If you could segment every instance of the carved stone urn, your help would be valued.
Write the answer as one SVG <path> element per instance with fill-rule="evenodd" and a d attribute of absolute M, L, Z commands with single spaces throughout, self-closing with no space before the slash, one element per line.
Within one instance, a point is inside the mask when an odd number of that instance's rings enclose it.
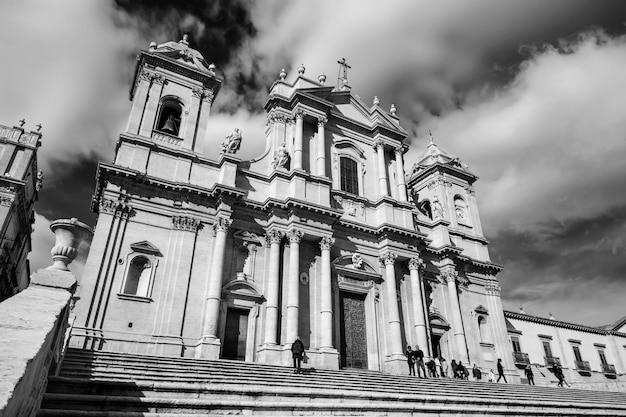
<path fill-rule="evenodd" d="M 65 271 L 69 271 L 68 266 L 75 258 L 77 254 L 77 248 L 81 241 L 85 241 L 91 237 L 92 231 L 90 227 L 74 218 L 70 219 L 60 219 L 53 221 L 50 227 L 56 237 L 55 245 L 51 251 L 54 264 L 47 269 L 53 269 Z"/>

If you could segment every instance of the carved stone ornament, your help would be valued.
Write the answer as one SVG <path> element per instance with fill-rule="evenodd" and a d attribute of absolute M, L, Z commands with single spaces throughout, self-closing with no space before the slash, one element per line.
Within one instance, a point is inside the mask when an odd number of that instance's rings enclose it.
<path fill-rule="evenodd" d="M 194 232 L 197 231 L 201 224 L 200 220 L 189 216 L 172 216 L 172 227 L 177 230 L 192 231 Z"/>
<path fill-rule="evenodd" d="M 325 250 L 330 250 L 335 241 L 334 237 L 326 236 L 324 238 L 323 236 L 319 244 L 322 251 Z"/>
<path fill-rule="evenodd" d="M 392 252 L 388 252 L 383 255 L 381 255 L 379 259 L 382 264 L 387 265 L 392 265 L 394 264 L 397 257 L 397 254 L 396 254 Z"/>
<path fill-rule="evenodd" d="M 272 244 L 280 244 L 281 241 L 283 237 L 283 233 L 277 230 L 270 230 L 266 232 L 266 236 L 265 237 L 267 245 L 269 246 Z"/>
<path fill-rule="evenodd" d="M 420 272 L 424 270 L 426 266 L 423 260 L 419 258 L 411 258 L 408 264 L 409 270 L 416 270 L 420 271 Z"/>
<path fill-rule="evenodd" d="M 290 243 L 296 243 L 294 244 L 300 243 L 304 235 L 303 231 L 297 230 L 292 230 L 287 233 L 287 236 Z"/>
<path fill-rule="evenodd" d="M 328 120 L 326 117 L 320 117 L 319 119 L 318 117 L 317 123 L 318 127 L 323 126 L 327 124 Z"/>
<path fill-rule="evenodd" d="M 232 220 L 228 218 L 222 216 L 218 216 L 215 220 L 214 225 L 213 223 L 214 232 L 227 232 L 232 223 Z"/>
<path fill-rule="evenodd" d="M 496 296 L 500 296 L 501 291 L 501 287 L 496 283 L 490 283 L 485 286 L 486 293 L 487 295 Z"/>
<path fill-rule="evenodd" d="M 235 128 L 232 133 L 225 137 L 225 141 L 221 145 L 221 154 L 235 154 L 240 148 L 241 143 L 242 139 L 241 131 L 237 128 Z"/>
<path fill-rule="evenodd" d="M 274 169 L 286 167 L 285 166 L 288 162 L 290 158 L 289 152 L 287 151 L 286 144 L 282 143 L 275 152 L 273 158 L 272 162 L 272 166 Z"/>
<path fill-rule="evenodd" d="M 11 206 L 14 200 L 14 197 L 0 196 L 0 205 L 3 206 Z"/>
<path fill-rule="evenodd" d="M 458 276 L 458 272 L 455 270 L 451 268 L 446 268 L 440 271 L 440 275 L 443 281 L 448 282 L 455 282 Z"/>
<path fill-rule="evenodd" d="M 103 198 L 100 202 L 99 207 L 99 212 L 102 213 L 112 214 L 113 215 L 125 219 L 129 217 L 132 213 L 133 209 L 131 205 L 127 202 L 122 200 L 115 200 Z"/>
<path fill-rule="evenodd" d="M 355 269 L 361 269 L 363 266 L 363 261 L 364 263 L 362 256 L 358 253 L 354 253 L 351 258 L 352 263 L 352 267 Z"/>
<path fill-rule="evenodd" d="M 441 203 L 438 199 L 434 199 L 432 206 L 433 215 L 434 219 L 443 219 L 444 217 L 444 212 L 443 207 Z"/>
<path fill-rule="evenodd" d="M 36 176 L 36 182 L 35 187 L 37 192 L 39 192 L 43 187 L 43 185 L 44 175 L 42 170 L 38 170 Z"/>

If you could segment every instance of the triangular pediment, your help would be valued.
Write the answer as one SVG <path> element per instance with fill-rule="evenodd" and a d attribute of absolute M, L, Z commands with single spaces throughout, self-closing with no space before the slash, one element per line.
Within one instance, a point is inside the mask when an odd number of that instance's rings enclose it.
<path fill-rule="evenodd" d="M 130 246 L 131 248 L 134 252 L 138 252 L 150 254 L 158 256 L 162 256 L 162 255 L 159 249 L 154 245 L 148 241 L 142 241 L 140 242 L 132 243 Z"/>

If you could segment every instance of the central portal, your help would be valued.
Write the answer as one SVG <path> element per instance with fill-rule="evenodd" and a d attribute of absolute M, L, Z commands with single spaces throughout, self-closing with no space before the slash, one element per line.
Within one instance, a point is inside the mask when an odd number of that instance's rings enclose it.
<path fill-rule="evenodd" d="M 366 323 L 365 314 L 365 296 L 347 292 L 340 292 L 340 303 L 341 325 L 340 333 L 341 337 L 341 367 L 346 368 L 353 368 L 368 369 L 367 356 Z"/>
<path fill-rule="evenodd" d="M 248 319 L 248 311 L 234 308 L 228 308 L 226 318 L 226 323 L 224 341 L 223 345 L 222 358 L 227 359 L 245 360 Z"/>

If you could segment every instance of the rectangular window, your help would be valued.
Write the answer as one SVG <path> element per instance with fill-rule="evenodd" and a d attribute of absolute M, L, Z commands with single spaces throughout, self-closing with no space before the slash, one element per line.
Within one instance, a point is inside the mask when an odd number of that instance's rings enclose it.
<path fill-rule="evenodd" d="M 608 362 L 606 358 L 605 354 L 603 350 L 598 350 L 599 355 L 601 363 L 601 364 L 605 365 L 609 363 Z"/>
<path fill-rule="evenodd" d="M 553 356 L 552 353 L 550 343 L 549 341 L 542 341 L 543 346 L 546 358 L 547 357 L 551 357 Z"/>
<path fill-rule="evenodd" d="M 576 362 L 577 361 L 582 361 L 582 357 L 580 351 L 579 346 L 572 346 Z"/>
<path fill-rule="evenodd" d="M 519 338 L 517 337 L 511 337 L 511 341 L 513 349 L 513 352 L 517 353 L 521 352 L 521 348 Z"/>
<path fill-rule="evenodd" d="M 344 191 L 353 194 L 359 194 L 358 183 L 358 166 L 357 162 L 349 158 L 343 157 L 340 160 L 340 188 Z"/>

